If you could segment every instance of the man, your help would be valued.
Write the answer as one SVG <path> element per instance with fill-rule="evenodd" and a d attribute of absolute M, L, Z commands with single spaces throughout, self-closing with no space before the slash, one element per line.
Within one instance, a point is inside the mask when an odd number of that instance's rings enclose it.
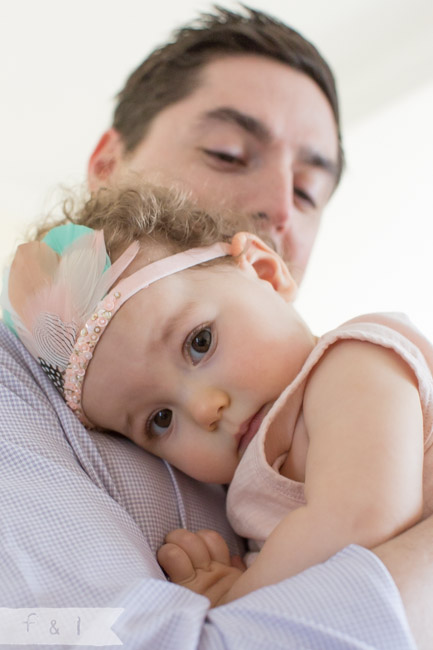
<path fill-rule="evenodd" d="M 1 432 L 0 481 L 2 502 L 0 608 L 33 608 L 20 616 L 29 635 L 43 616 L 41 608 L 58 608 L 49 618 L 49 633 L 61 644 L 61 628 L 54 622 L 70 608 L 123 608 L 115 629 L 126 648 L 177 649 L 305 647 L 330 648 L 413 648 L 413 644 L 396 587 L 378 556 L 388 565 L 401 589 L 416 638 L 428 647 L 428 628 L 421 602 L 418 610 L 414 591 L 423 586 L 425 604 L 433 594 L 433 579 L 422 579 L 432 557 L 426 540 L 433 523 L 426 522 L 377 550 L 377 554 L 350 546 L 328 562 L 281 583 L 209 612 L 207 600 L 165 581 L 154 557 L 167 532 L 177 527 L 218 529 L 234 553 L 242 549 L 225 520 L 223 489 L 197 483 L 119 437 L 83 429 L 43 373 L 13 336 L 2 328 L 0 375 Z M 200 204 L 244 210 L 268 230 L 299 281 L 311 252 L 323 208 L 339 180 L 343 162 L 340 144 L 338 106 L 331 72 L 314 48 L 295 32 L 257 12 L 247 11 L 240 16 L 221 9 L 192 27 L 180 31 L 174 43 L 158 50 L 133 74 L 120 95 L 112 129 L 103 135 L 89 163 L 89 189 L 112 183 L 125 183 L 138 176 L 187 188 Z M 74 611 L 74 644 L 84 628 L 84 615 Z M 416 560 L 403 552 L 412 545 L 419 551 Z"/>
<path fill-rule="evenodd" d="M 252 12 L 249 20 L 228 12 L 220 12 L 219 17 L 209 18 L 205 29 L 182 29 L 175 43 L 153 53 L 131 76 L 120 95 L 112 129 L 105 133 L 92 156 L 89 165 L 89 186 L 92 191 L 107 183 L 117 183 L 134 174 L 161 182 L 176 183 L 189 189 L 199 202 L 243 211 L 252 215 L 268 229 L 299 281 L 302 277 L 316 236 L 322 211 L 340 178 L 343 162 L 340 140 L 339 110 L 334 80 L 328 66 L 311 44 L 285 26 L 273 21 L 265 21 L 261 14 Z"/>

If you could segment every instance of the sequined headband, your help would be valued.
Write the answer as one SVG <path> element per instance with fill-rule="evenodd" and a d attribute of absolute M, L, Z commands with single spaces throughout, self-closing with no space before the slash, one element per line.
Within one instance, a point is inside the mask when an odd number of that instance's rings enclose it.
<path fill-rule="evenodd" d="M 87 227 L 69 224 L 52 229 L 42 242 L 31 242 L 19 246 L 11 267 L 6 271 L 1 300 L 4 321 L 18 336 L 32 355 L 36 358 L 81 422 L 90 429 L 93 425 L 84 414 L 81 403 L 84 378 L 96 346 L 110 321 L 121 306 L 136 293 L 163 278 L 196 265 L 230 254 L 230 244 L 219 243 L 206 247 L 190 249 L 167 257 L 147 265 L 116 284 L 116 280 L 134 259 L 139 249 L 139 243 L 134 241 L 112 265 L 107 255 L 102 231 L 95 231 Z"/>

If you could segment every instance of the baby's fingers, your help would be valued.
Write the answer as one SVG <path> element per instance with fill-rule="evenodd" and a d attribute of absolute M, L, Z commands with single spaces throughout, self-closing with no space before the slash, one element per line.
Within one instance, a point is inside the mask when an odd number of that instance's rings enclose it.
<path fill-rule="evenodd" d="M 210 559 L 211 560 L 230 566 L 231 564 L 230 552 L 226 542 L 222 536 L 217 532 L 213 530 L 204 529 L 198 531 L 197 535 L 202 539 L 206 546 Z"/>
<path fill-rule="evenodd" d="M 188 558 L 192 566 L 196 569 L 207 569 L 212 559 L 210 552 L 205 539 L 198 534 L 184 529 L 178 529 L 170 532 L 166 537 L 166 544 L 171 544 L 176 546 L 183 551 Z"/>
<path fill-rule="evenodd" d="M 159 563 L 172 582 L 178 584 L 182 584 L 189 581 L 195 577 L 195 570 L 187 553 L 178 545 L 171 543 L 167 543 L 160 548 L 157 554 L 157 558 Z"/>
<path fill-rule="evenodd" d="M 228 548 L 224 540 L 218 533 L 208 530 L 201 530 L 197 534 L 183 529 L 178 529 L 169 533 L 166 537 L 166 542 L 158 552 L 158 561 L 173 582 L 189 589 L 208 598 L 212 607 L 228 602 L 230 589 L 242 573 L 242 569 L 236 568 L 232 565 Z"/>

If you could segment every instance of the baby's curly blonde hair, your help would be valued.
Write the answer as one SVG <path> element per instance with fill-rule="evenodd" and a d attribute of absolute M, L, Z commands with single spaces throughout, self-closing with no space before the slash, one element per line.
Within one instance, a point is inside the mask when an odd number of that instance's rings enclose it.
<path fill-rule="evenodd" d="M 32 239 L 41 240 L 51 228 L 66 223 L 73 223 L 86 226 L 96 230 L 103 230 L 107 251 L 112 262 L 134 241 L 139 241 L 145 247 L 146 242 L 154 242 L 165 246 L 171 254 L 177 252 L 200 246 L 207 246 L 219 242 L 229 242 L 237 231 L 246 231 L 257 233 L 253 218 L 226 211 L 220 213 L 202 210 L 179 190 L 142 183 L 127 187 L 103 188 L 89 198 L 77 202 L 76 198 L 68 197 L 63 204 L 63 215 L 60 220 L 46 219 L 36 227 L 36 232 Z"/>

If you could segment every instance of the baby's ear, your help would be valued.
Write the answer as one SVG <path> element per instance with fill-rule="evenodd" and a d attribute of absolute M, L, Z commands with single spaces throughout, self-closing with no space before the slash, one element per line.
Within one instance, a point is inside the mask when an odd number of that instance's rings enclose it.
<path fill-rule="evenodd" d="M 270 283 L 277 292 L 287 301 L 293 301 L 296 295 L 297 290 L 297 286 L 288 268 L 280 256 L 263 242 L 260 238 L 253 234 L 246 232 L 239 232 L 233 238 L 231 244 L 231 253 L 233 257 L 237 258 L 239 267 L 245 270 L 254 272 L 259 278 Z"/>

